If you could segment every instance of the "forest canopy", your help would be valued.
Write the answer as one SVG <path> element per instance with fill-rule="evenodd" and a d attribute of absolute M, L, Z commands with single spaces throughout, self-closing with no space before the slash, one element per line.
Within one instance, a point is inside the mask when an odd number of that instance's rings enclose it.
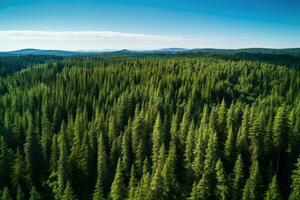
<path fill-rule="evenodd" d="M 198 54 L 188 55 L 146 55 L 142 56 L 122 55 L 63 57 L 43 56 L 9 56 L 0 58 L 0 198 L 4 200 L 15 199 L 45 199 L 64 200 L 75 199 L 92 200 L 109 199 L 113 200 L 132 199 L 153 200 L 157 199 L 220 200 L 276 200 L 281 199 L 300 200 L 300 93 L 299 56 L 251 54 L 243 54 L 222 56 Z"/>

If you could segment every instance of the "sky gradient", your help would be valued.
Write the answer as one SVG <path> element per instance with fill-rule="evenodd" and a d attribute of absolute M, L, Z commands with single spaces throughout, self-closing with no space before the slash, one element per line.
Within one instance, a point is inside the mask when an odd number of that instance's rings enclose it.
<path fill-rule="evenodd" d="M 258 47 L 283 48 L 300 47 L 300 0 L 254 0 L 250 1 L 236 0 L 183 0 L 179 2 L 168 0 L 97 0 L 87 0 L 83 1 L 73 0 L 0 0 L 0 51 L 28 48 L 76 50 L 127 49 L 152 49 L 173 47 L 194 48 L 239 48 Z"/>

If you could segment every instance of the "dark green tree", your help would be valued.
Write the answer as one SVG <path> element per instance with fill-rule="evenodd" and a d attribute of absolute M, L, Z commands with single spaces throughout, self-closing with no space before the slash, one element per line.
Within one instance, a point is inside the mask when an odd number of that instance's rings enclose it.
<path fill-rule="evenodd" d="M 120 200 L 125 199 L 126 195 L 125 186 L 124 187 L 123 177 L 121 169 L 121 162 L 119 158 L 118 162 L 116 172 L 113 183 L 112 182 L 111 189 L 110 198 L 113 200 Z"/>
<path fill-rule="evenodd" d="M 263 199 L 268 200 L 280 200 L 282 199 L 281 196 L 276 176 L 274 176 L 270 184 L 269 185 L 268 189 L 265 194 L 265 198 Z"/>

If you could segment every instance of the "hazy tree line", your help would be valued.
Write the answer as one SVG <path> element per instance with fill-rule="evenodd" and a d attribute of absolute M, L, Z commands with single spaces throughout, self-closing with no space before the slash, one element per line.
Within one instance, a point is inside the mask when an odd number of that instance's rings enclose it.
<path fill-rule="evenodd" d="M 210 199 L 231 200 L 278 200 L 283 199 L 300 200 L 300 83 L 299 68 L 276 65 L 260 61 L 232 60 L 208 56 L 187 57 L 183 56 L 157 56 L 141 58 L 126 57 L 114 58 L 87 57 L 77 58 L 69 58 L 61 61 L 38 64 L 21 71 L 13 70 L 4 64 L 0 65 L 1 75 L 5 74 L 0 80 L 0 198 L 4 200 L 13 199 L 55 199 L 59 200 L 82 199 L 98 200 L 103 199 L 121 200 L 126 199 L 173 199 L 206 200 Z"/>

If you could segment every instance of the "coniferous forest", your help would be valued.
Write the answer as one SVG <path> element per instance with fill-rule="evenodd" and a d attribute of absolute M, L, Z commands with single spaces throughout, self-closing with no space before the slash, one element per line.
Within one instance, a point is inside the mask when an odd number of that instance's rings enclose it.
<path fill-rule="evenodd" d="M 121 200 L 125 199 L 160 200 L 182 199 L 195 200 L 300 200 L 300 58 L 296 55 L 285 55 L 271 54 L 265 56 L 247 54 L 224 56 L 198 54 L 188 55 L 120 55 L 63 57 L 55 56 L 9 56 L 0 58 L 0 199 L 35 200 L 47 199 L 54 200 Z"/>

